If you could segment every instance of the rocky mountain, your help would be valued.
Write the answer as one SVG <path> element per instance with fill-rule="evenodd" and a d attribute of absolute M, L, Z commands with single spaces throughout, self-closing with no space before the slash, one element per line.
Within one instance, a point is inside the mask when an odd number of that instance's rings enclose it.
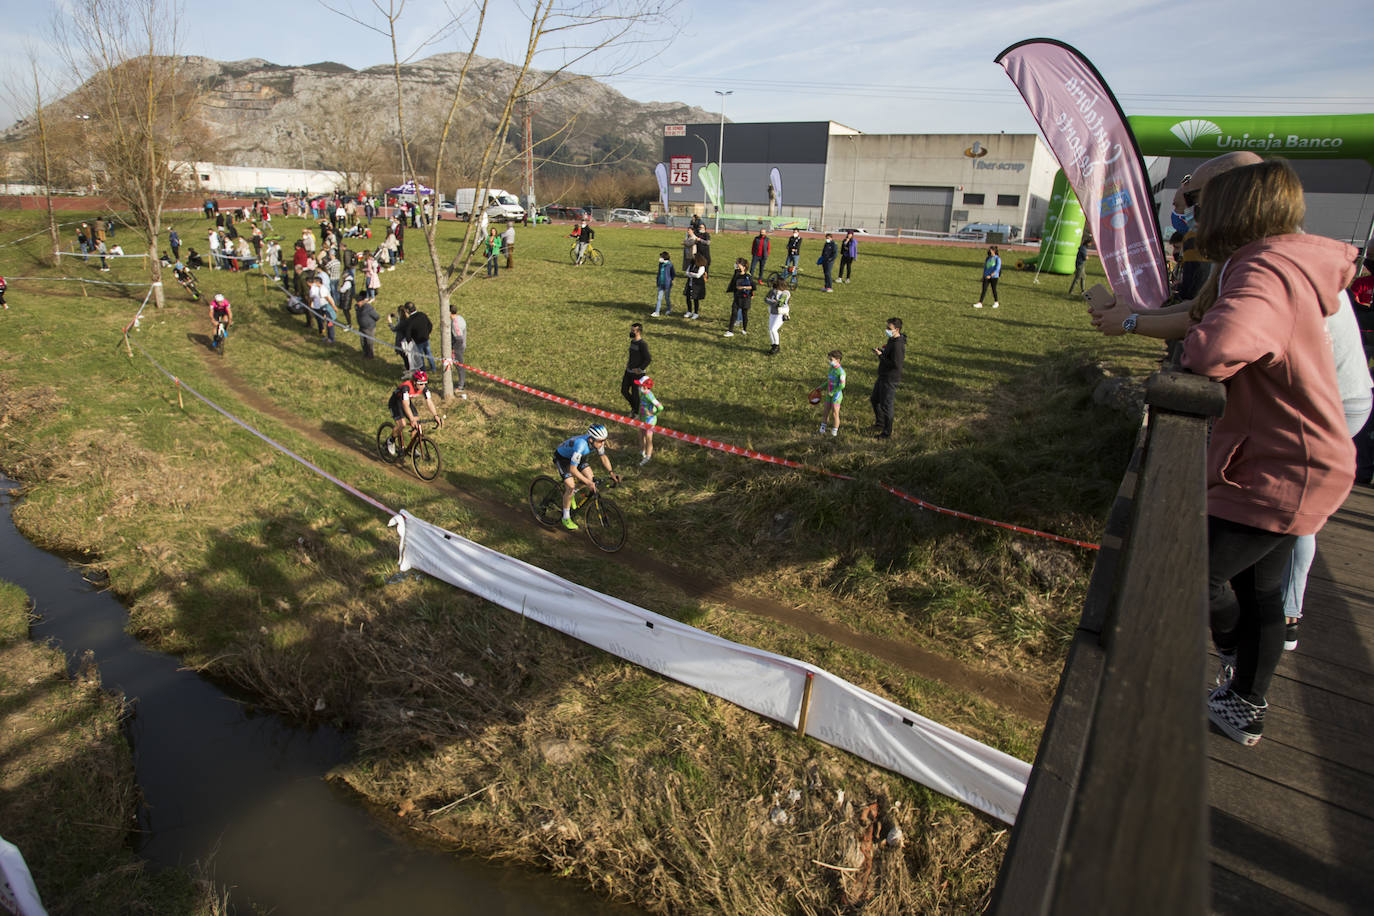
<path fill-rule="evenodd" d="M 259 59 L 225 62 L 195 57 L 184 59 L 185 72 L 202 86 L 214 151 L 208 158 L 225 164 L 355 170 L 340 158 L 366 156 L 370 147 L 383 158 L 382 168 L 398 159 L 394 73 L 388 64 L 357 70 L 332 62 L 286 67 Z M 641 170 L 659 159 L 663 124 L 711 121 L 712 113 L 682 103 L 638 102 L 593 79 L 564 74 L 532 98 L 532 129 L 538 155 L 558 164 L 608 160 Z M 401 67 L 400 76 L 412 131 L 433 133 L 445 114 L 466 55 L 440 54 Z M 500 108 L 518 71 L 499 59 L 475 58 L 468 71 L 465 95 L 472 103 L 459 114 L 458 145 L 470 147 L 499 118 Z M 520 148 L 523 126 L 518 110 L 509 135 L 511 156 Z M 471 150 L 460 148 L 454 159 L 459 169 Z"/>

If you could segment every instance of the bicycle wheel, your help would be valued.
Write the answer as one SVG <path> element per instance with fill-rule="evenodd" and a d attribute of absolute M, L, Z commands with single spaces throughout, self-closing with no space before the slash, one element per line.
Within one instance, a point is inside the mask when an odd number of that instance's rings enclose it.
<path fill-rule="evenodd" d="M 225 353 L 227 345 L 227 331 L 222 324 L 216 334 L 217 346 L 217 350 L 222 358 Z"/>
<path fill-rule="evenodd" d="M 551 528 L 555 526 L 561 521 L 563 484 L 549 476 L 540 475 L 532 481 L 529 491 L 529 506 L 535 518 L 541 525 Z"/>
<path fill-rule="evenodd" d="M 622 513 L 614 503 L 598 494 L 587 503 L 584 515 L 584 523 L 589 538 L 600 549 L 607 552 L 616 552 L 622 548 L 626 540 L 626 529 Z"/>
<path fill-rule="evenodd" d="M 194 281 L 186 284 L 186 288 L 193 301 L 198 301 L 200 298 L 200 294 L 197 286 Z"/>
<path fill-rule="evenodd" d="M 598 250 L 590 247 L 587 252 L 587 258 L 595 266 L 600 266 L 603 264 L 604 260 L 602 253 Z"/>
<path fill-rule="evenodd" d="M 412 465 L 417 475 L 422 479 L 427 481 L 432 480 L 437 476 L 441 468 L 441 458 L 438 446 L 426 436 L 413 443 L 411 450 L 411 457 Z"/>
<path fill-rule="evenodd" d="M 401 446 L 397 441 L 391 438 L 394 428 L 393 423 L 384 423 L 378 429 L 376 439 L 379 457 L 386 463 L 395 463 L 401 458 Z"/>
<path fill-rule="evenodd" d="M 767 288 L 771 288 L 780 280 L 787 282 L 787 274 L 781 271 L 774 271 L 767 277 Z"/>

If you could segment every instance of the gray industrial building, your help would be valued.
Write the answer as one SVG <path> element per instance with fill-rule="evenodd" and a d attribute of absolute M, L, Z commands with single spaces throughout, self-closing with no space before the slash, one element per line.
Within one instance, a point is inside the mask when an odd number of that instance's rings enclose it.
<path fill-rule="evenodd" d="M 1044 222 L 1058 162 L 1038 134 L 865 134 L 833 121 L 724 124 L 723 214 L 768 216 L 771 169 L 778 168 L 783 192 L 775 216 L 805 218 L 814 229 L 862 228 L 871 233 L 955 232 L 970 224 L 1005 224 L 1016 227 L 1021 237 L 1037 238 Z M 1374 167 L 1363 160 L 1292 160 L 1304 184 L 1308 208 L 1307 231 L 1363 245 L 1374 217 Z M 689 169 L 677 171 L 679 179 L 690 177 L 690 184 L 669 184 L 669 213 L 714 215 L 696 170 L 719 160 L 720 123 L 665 125 L 663 163 L 689 162 Z M 1165 238 L 1169 233 L 1169 211 L 1176 187 L 1201 159 L 1148 158 Z"/>
<path fill-rule="evenodd" d="M 834 122 L 725 123 L 724 127 L 723 214 L 761 216 L 769 214 L 770 170 L 778 168 L 783 192 L 775 216 L 807 218 L 813 228 L 855 227 L 894 235 L 899 229 L 946 234 L 971 223 L 1006 224 L 1035 234 L 1044 220 L 1057 163 L 1037 134 L 971 134 L 869 135 Z M 713 212 L 696 171 L 707 162 L 719 162 L 720 124 L 669 125 L 664 131 L 664 163 L 690 161 L 689 171 L 675 170 L 680 177 L 690 176 L 691 184 L 669 184 L 669 209 L 674 214 Z"/>

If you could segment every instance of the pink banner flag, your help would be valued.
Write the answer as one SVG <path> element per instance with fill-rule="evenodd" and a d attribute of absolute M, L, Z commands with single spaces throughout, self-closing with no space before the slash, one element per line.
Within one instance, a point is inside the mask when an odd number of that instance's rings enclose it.
<path fill-rule="evenodd" d="M 1050 39 L 1031 39 L 1009 47 L 995 58 L 1023 96 L 1081 204 L 1110 283 L 1117 298 L 1139 309 L 1158 308 L 1169 295 L 1167 269 L 1149 179 L 1138 146 L 1122 111 L 1097 70 L 1074 48 Z"/>

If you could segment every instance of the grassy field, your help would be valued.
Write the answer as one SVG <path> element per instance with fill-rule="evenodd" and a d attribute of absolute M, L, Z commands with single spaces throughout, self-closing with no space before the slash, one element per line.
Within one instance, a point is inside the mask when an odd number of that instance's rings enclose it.
<path fill-rule="evenodd" d="M 400 367 L 395 357 L 363 362 L 351 335 L 326 348 L 257 276 L 200 272 L 201 290 L 231 298 L 237 323 L 226 358 L 207 354 L 208 317 L 173 285 L 168 310 L 147 312 L 133 340 L 179 379 L 363 491 L 513 556 L 723 636 L 809 660 L 1026 760 L 1033 755 L 1041 723 L 1010 712 L 992 691 L 971 691 L 872 657 L 862 640 L 898 640 L 939 654 L 974 672 L 1009 672 L 1048 697 L 1081 601 L 1090 552 L 920 511 L 877 488 L 882 481 L 936 504 L 1093 541 L 1132 443 L 1134 420 L 1090 401 L 1100 369 L 1141 370 L 1156 354 L 1139 340 L 1096 336 L 1061 278 L 1006 271 L 998 310 L 975 310 L 981 250 L 863 242 L 854 281 L 823 295 L 813 273 L 801 281 L 779 355 L 770 357 L 761 304 L 747 337 L 725 338 L 727 265 L 747 252 L 749 236 L 718 236 L 703 320 L 649 319 L 658 251 L 678 257 L 680 234 L 665 229 L 597 229 L 606 266 L 572 268 L 563 226 L 519 229 L 515 270 L 467 283 L 454 301 L 469 323 L 469 365 L 618 413 L 629 322 L 644 322 L 664 425 L 854 476 L 847 483 L 657 438 L 655 461 L 640 469 L 635 432 L 613 428 L 611 454 L 627 483 L 615 494 L 630 520 L 630 563 L 593 556 L 581 539 L 545 536 L 520 514 L 525 488 L 560 440 L 586 426 L 587 416 L 470 376 L 467 399 L 446 404 L 445 469 L 435 487 L 381 466 L 371 440 Z M 176 389 L 138 350 L 128 358 L 118 336 L 144 294 L 23 280 L 12 282 L 0 329 L 0 461 L 28 486 L 15 518 L 33 537 L 105 568 L 142 636 L 303 721 L 325 718 L 356 728 L 361 756 L 335 775 L 428 833 L 490 853 L 537 861 L 658 912 L 813 913 L 865 898 L 876 912 L 979 908 L 1005 843 L 1000 827 L 910 783 L 566 639 L 428 580 L 395 579 L 395 541 L 381 515 L 304 470 Z M 901 316 L 910 341 L 892 441 L 862 436 L 885 318 Z M 805 401 L 833 347 L 844 351 L 849 380 L 839 439 L 817 437 L 818 410 Z M 409 233 L 409 263 L 383 275 L 382 313 L 410 298 L 436 318 L 422 239 Z M 699 579 L 842 627 L 856 638 L 838 641 L 737 607 L 695 586 Z M 101 275 L 67 262 L 59 272 L 28 242 L 0 250 L 3 274 L 137 280 L 134 261 Z M 860 820 L 869 802 L 908 839 L 861 872 L 833 871 L 862 860 Z M 0 243 L 39 228 L 32 217 L 0 218 Z M 205 223 L 187 218 L 178 225 L 191 245 Z M 813 264 L 820 242 L 806 242 L 802 265 Z M 302 221 L 284 220 L 282 236 L 297 237 Z M 446 258 L 457 228 L 440 229 Z"/>

